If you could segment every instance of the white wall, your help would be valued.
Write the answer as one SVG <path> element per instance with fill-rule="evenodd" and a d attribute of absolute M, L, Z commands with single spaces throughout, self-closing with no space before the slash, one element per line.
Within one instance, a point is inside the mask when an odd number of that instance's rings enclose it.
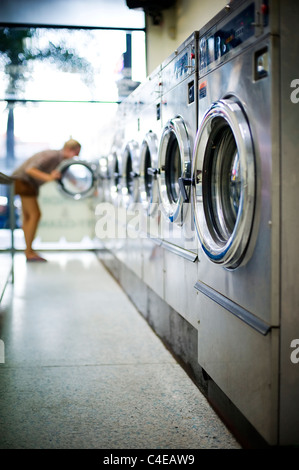
<path fill-rule="evenodd" d="M 152 19 L 147 16 L 147 73 L 149 74 L 165 59 L 188 37 L 195 31 L 202 27 L 216 14 L 229 3 L 228 0 L 177 0 L 174 8 L 162 11 L 163 19 L 162 24 L 157 26 L 152 24 Z"/>

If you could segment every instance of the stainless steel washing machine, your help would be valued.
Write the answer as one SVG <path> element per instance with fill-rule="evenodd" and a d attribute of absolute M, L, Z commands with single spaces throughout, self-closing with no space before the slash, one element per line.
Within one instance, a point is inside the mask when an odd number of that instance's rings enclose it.
<path fill-rule="evenodd" d="M 159 147 L 158 166 L 158 183 L 160 202 L 160 209 L 162 213 L 161 226 L 162 245 L 164 249 L 164 300 L 197 328 L 196 309 L 196 297 L 193 287 L 196 278 L 197 242 L 193 224 L 193 217 L 190 196 L 191 163 L 193 146 L 197 129 L 197 103 L 195 90 L 197 89 L 197 31 L 186 39 L 175 52 L 162 63 L 162 110 L 163 128 Z"/>
<path fill-rule="evenodd" d="M 98 173 L 99 179 L 99 183 L 98 188 L 99 186 L 100 201 L 105 202 L 109 200 L 110 202 L 110 183 L 109 178 L 108 159 L 108 155 L 104 155 L 99 158 L 98 163 L 99 170 Z"/>
<path fill-rule="evenodd" d="M 139 182 L 140 200 L 145 212 L 148 216 L 153 217 L 157 212 L 159 201 L 158 185 L 157 181 L 158 165 L 158 151 L 161 137 L 162 127 L 161 105 L 162 91 L 162 85 L 161 66 L 158 66 L 147 78 L 143 85 L 142 91 L 142 106 L 140 116 L 140 132 L 141 136 L 140 159 L 140 165 L 139 170 L 140 178 Z M 151 227 L 148 227 L 146 230 L 150 231 Z"/>
<path fill-rule="evenodd" d="M 139 169 L 139 190 L 140 200 L 141 234 L 143 261 L 143 270 L 142 279 L 150 288 L 162 298 L 164 298 L 164 277 L 163 254 L 160 225 L 161 219 L 161 213 L 159 209 L 159 197 L 157 176 L 158 170 L 158 152 L 162 129 L 161 101 L 162 95 L 162 87 L 161 66 L 158 66 L 147 78 L 143 84 L 142 93 L 142 105 L 140 111 L 140 131 L 141 139 Z"/>
<path fill-rule="evenodd" d="M 108 193 L 106 201 L 118 207 L 121 203 L 122 187 L 122 156 L 123 150 L 125 143 L 125 118 L 126 108 L 124 103 L 121 103 L 118 108 L 116 115 L 112 124 L 115 126 L 115 131 L 113 140 L 110 151 L 107 157 L 108 163 L 107 161 L 108 169 L 107 171 L 108 175 Z"/>
<path fill-rule="evenodd" d="M 112 187 L 112 192 L 116 195 L 117 209 L 115 212 L 115 222 L 117 235 L 115 241 L 116 246 L 115 253 L 116 257 L 126 266 L 141 278 L 142 276 L 142 250 L 141 241 L 139 236 L 140 228 L 138 217 L 138 205 L 140 200 L 139 191 L 139 159 L 141 139 L 140 126 L 140 110 L 142 106 L 142 85 L 140 85 L 120 104 L 118 112 L 118 121 L 123 132 L 122 133 L 121 145 L 118 146 L 118 153 L 119 159 L 114 155 L 113 159 L 115 171 L 111 173 L 114 174 L 115 183 Z"/>
<path fill-rule="evenodd" d="M 140 200 L 139 193 L 139 159 L 141 139 L 140 126 L 140 115 L 142 104 L 142 91 L 143 85 L 139 85 L 126 99 L 123 103 L 124 111 L 124 143 L 122 151 L 122 203 L 125 208 L 129 208 Z"/>
<path fill-rule="evenodd" d="M 285 229 L 294 240 L 294 225 L 290 215 L 290 207 L 284 207 L 283 198 L 289 193 L 287 180 L 283 180 L 282 168 L 292 163 L 291 169 L 285 171 L 297 175 L 289 180 L 293 193 L 298 195 L 298 163 L 293 156 L 298 147 L 298 138 L 292 134 L 295 111 L 287 94 L 290 84 L 280 77 L 296 75 L 295 60 L 282 60 L 283 56 L 291 58 L 293 50 L 298 50 L 298 37 L 295 22 L 288 14 L 294 8 L 292 15 L 298 18 L 299 8 L 290 1 L 233 1 L 200 32 L 198 53 L 199 69 L 198 100 L 199 126 L 194 149 L 191 183 L 196 228 L 200 245 L 198 253 L 198 279 L 196 287 L 201 299 L 199 312 L 198 349 L 199 363 L 253 425 L 269 444 L 293 444 L 299 441 L 298 401 L 287 402 L 287 386 L 294 397 L 299 391 L 299 368 L 295 369 L 288 358 L 291 338 L 299 328 L 298 318 L 285 305 L 298 305 L 298 293 L 293 292 L 292 300 L 287 299 L 281 288 L 282 274 L 292 269 L 295 284 L 298 284 L 298 255 L 284 259 L 285 249 L 281 235 Z M 288 337 L 290 341 L 283 346 L 282 337 Z"/>
<path fill-rule="evenodd" d="M 126 110 L 123 102 L 119 104 L 118 109 L 112 123 L 115 130 L 111 144 L 111 148 L 107 156 L 107 179 L 105 185 L 105 200 L 103 204 L 99 204 L 96 211 L 96 231 L 97 235 L 101 240 L 106 249 L 114 252 L 116 257 L 122 252 L 125 238 L 125 232 L 119 220 L 119 213 L 122 203 L 122 170 L 123 164 L 122 160 L 125 138 L 125 131 L 124 118 Z M 104 143 L 107 136 L 102 135 Z"/>

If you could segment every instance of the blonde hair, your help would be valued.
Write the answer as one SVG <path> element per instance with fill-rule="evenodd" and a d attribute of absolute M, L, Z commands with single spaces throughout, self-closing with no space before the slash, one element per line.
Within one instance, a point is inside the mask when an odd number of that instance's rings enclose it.
<path fill-rule="evenodd" d="M 63 148 L 66 149 L 66 148 L 72 150 L 79 150 L 79 152 L 81 148 L 81 144 L 77 141 L 73 139 L 70 139 L 66 142 L 65 143 Z"/>

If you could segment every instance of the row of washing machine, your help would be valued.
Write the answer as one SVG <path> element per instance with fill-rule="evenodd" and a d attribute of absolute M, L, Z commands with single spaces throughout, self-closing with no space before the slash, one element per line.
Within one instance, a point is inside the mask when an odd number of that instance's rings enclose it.
<path fill-rule="evenodd" d="M 165 301 L 197 327 L 197 320 L 194 311 L 194 301 L 197 297 L 194 287 L 194 281 L 197 277 L 197 239 L 194 228 L 191 205 L 189 198 L 190 187 L 186 187 L 186 199 L 182 195 L 182 176 L 191 171 L 192 149 L 197 129 L 197 104 L 195 95 L 197 83 L 197 33 L 194 33 L 120 105 L 117 120 L 115 141 L 108 161 L 107 200 L 116 206 L 118 218 L 121 228 L 125 224 L 128 228 L 126 237 L 119 237 L 117 241 L 117 256 L 132 269 Z"/>
<path fill-rule="evenodd" d="M 290 98 L 290 85 L 296 74 L 296 52 L 298 44 L 295 19 L 299 12 L 298 5 L 290 0 L 237 0 L 232 2 L 203 28 L 193 33 L 121 104 L 115 122 L 115 137 L 108 160 L 105 201 L 111 205 L 119 234 L 106 240 L 107 247 L 130 269 L 198 331 L 198 361 L 201 366 L 269 444 L 299 444 L 299 417 L 298 400 L 293 399 L 299 391 L 299 366 L 290 360 L 290 346 L 294 335 L 299 335 L 298 294 L 296 287 L 298 283 L 298 251 L 285 243 L 295 241 L 298 224 L 293 215 L 298 194 L 298 135 L 295 128 L 297 108 Z"/>

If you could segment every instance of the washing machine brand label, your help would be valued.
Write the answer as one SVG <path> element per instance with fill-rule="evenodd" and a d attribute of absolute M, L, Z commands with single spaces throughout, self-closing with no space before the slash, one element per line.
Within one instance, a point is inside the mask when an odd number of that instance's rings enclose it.
<path fill-rule="evenodd" d="M 205 81 L 199 84 L 199 99 L 201 99 L 205 97 L 206 97 L 207 93 L 207 82 Z"/>
<path fill-rule="evenodd" d="M 292 103 L 296 104 L 299 103 L 299 79 L 293 79 L 291 83 L 291 88 L 295 88 L 291 93 L 290 98 L 292 102 Z"/>

